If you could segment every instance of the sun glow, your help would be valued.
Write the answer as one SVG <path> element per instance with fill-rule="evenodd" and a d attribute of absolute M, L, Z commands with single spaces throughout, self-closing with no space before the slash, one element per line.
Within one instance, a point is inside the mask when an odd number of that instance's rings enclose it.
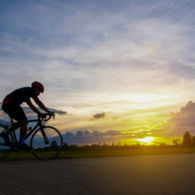
<path fill-rule="evenodd" d="M 144 95 L 135 95 L 131 98 L 136 102 L 141 103 L 149 102 L 153 101 L 157 99 L 157 97 L 153 95 L 148 95 L 142 94 Z"/>
<path fill-rule="evenodd" d="M 142 143 L 149 145 L 153 143 L 152 142 L 156 139 L 153 137 L 143 137 L 145 138 L 137 139 L 137 140 Z"/>

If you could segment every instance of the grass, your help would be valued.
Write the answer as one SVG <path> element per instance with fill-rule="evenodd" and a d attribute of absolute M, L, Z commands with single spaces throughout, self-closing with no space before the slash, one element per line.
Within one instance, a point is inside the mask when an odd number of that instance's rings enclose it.
<path fill-rule="evenodd" d="M 87 158 L 106 157 L 118 157 L 127 156 L 146 155 L 150 155 L 169 154 L 178 154 L 195 153 L 195 147 L 183 147 L 179 148 L 151 148 L 133 149 L 128 149 L 108 150 L 100 150 L 92 151 L 88 150 L 74 151 L 66 151 L 68 152 L 63 151 L 60 155 L 60 158 L 64 159 L 81 158 Z"/>
<path fill-rule="evenodd" d="M 174 154 L 178 154 L 195 153 L 195 147 L 177 147 L 171 146 L 161 147 L 149 146 L 151 147 L 146 146 L 140 147 L 112 147 L 92 147 L 86 146 L 88 147 L 75 147 L 77 148 L 62 151 L 58 159 L 69 159 L 88 158 L 109 157 L 123 157 L 128 156 L 145 155 Z M 6 159 L 6 161 L 12 161 L 31 160 L 36 160 L 36 159 L 31 152 L 12 152 Z"/>

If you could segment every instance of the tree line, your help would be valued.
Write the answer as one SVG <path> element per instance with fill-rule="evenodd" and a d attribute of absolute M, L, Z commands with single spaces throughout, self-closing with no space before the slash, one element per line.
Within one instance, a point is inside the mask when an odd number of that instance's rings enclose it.
<path fill-rule="evenodd" d="M 63 143 L 63 149 L 66 150 L 74 150 L 80 148 L 91 148 L 95 149 L 99 148 L 106 149 L 126 148 L 137 149 L 145 147 L 165 147 L 171 147 L 171 145 L 168 145 L 164 143 L 162 143 L 158 145 L 148 145 L 150 146 L 138 144 L 134 145 L 123 145 L 115 143 L 109 144 L 103 143 L 105 144 L 98 143 L 100 144 L 93 144 L 81 146 L 68 144 L 69 143 Z M 181 138 L 177 138 L 173 139 L 173 145 L 178 146 L 190 147 L 194 146 L 195 148 L 195 135 L 193 136 L 189 133 L 191 132 L 186 131 L 183 136 L 181 140 Z M 56 141 L 52 141 L 50 148 L 50 149 L 54 149 L 58 146 Z"/>
<path fill-rule="evenodd" d="M 183 136 L 182 139 L 182 140 L 179 138 L 173 139 L 173 144 L 179 146 L 187 146 L 185 147 L 195 146 L 195 135 L 191 135 L 190 132 L 186 131 Z"/>
<path fill-rule="evenodd" d="M 193 136 L 189 133 L 191 132 L 188 132 L 188 131 L 184 133 L 183 138 L 183 145 L 186 146 L 195 146 L 195 136 Z"/>

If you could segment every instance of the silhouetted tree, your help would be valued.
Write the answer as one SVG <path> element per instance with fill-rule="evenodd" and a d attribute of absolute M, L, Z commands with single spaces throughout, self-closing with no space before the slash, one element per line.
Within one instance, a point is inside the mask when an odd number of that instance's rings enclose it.
<path fill-rule="evenodd" d="M 185 132 L 183 136 L 183 145 L 186 146 L 191 146 L 192 144 L 192 140 L 191 136 L 189 132 Z"/>
<path fill-rule="evenodd" d="M 64 143 L 63 145 L 63 149 L 66 150 L 70 149 L 69 148 L 68 143 Z"/>
<path fill-rule="evenodd" d="M 177 146 L 181 144 L 181 142 L 179 138 L 175 138 L 177 139 L 173 139 L 173 144 Z"/>
<path fill-rule="evenodd" d="M 52 141 L 51 146 L 52 148 L 56 148 L 57 146 L 57 142 L 56 141 Z"/>
<path fill-rule="evenodd" d="M 192 139 L 192 145 L 195 146 L 195 136 L 193 136 Z"/>

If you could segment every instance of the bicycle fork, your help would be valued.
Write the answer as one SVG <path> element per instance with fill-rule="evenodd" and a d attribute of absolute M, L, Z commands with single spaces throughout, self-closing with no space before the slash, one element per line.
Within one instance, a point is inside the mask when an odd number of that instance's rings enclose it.
<path fill-rule="evenodd" d="M 49 144 L 49 141 L 44 130 L 42 129 L 44 128 L 41 128 L 41 132 L 45 142 L 45 144 Z"/>

